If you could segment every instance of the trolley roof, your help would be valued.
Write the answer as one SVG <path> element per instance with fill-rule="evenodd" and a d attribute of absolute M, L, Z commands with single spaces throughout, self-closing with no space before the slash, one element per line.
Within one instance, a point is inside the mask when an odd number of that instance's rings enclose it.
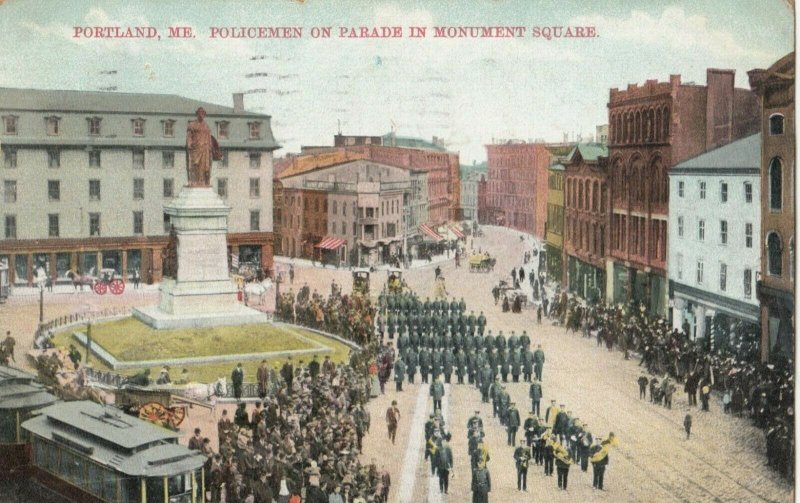
<path fill-rule="evenodd" d="M 76 401 L 55 404 L 41 410 L 41 414 L 23 423 L 22 427 L 35 435 L 54 442 L 81 453 L 99 464 L 127 475 L 151 477 L 176 475 L 199 468 L 206 460 L 205 456 L 178 443 L 178 434 L 132 416 L 126 415 L 112 406 L 105 406 L 89 401 Z"/>
<path fill-rule="evenodd" d="M 35 381 L 35 377 L 31 374 L 16 368 L 7 366 L 0 366 L 0 410 L 18 410 L 31 409 L 45 406 L 56 402 L 58 398 L 47 392 L 44 386 Z"/>

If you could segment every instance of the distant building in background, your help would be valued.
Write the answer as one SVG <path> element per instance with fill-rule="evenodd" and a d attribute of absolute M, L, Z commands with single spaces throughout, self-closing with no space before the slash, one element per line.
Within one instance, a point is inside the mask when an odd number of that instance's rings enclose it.
<path fill-rule="evenodd" d="M 670 193 L 668 260 L 669 288 L 672 305 L 672 326 L 680 331 L 686 325 L 691 339 L 713 339 L 714 349 L 727 344 L 731 325 L 736 319 L 751 324 L 753 334 L 758 333 L 759 307 L 755 292 L 756 276 L 760 263 L 760 191 L 761 135 L 754 134 L 684 161 L 671 168 L 669 173 Z M 720 333 L 712 330 L 712 321 Z"/>
<path fill-rule="evenodd" d="M 481 179 L 485 180 L 487 171 L 487 166 L 485 162 L 483 163 L 474 163 L 470 166 L 461 166 L 461 171 L 460 175 L 461 181 L 461 202 L 460 204 L 464 220 L 478 221 L 478 189 Z"/>
<path fill-rule="evenodd" d="M 596 126 L 596 132 L 595 136 L 594 143 L 607 144 L 608 142 L 609 124 L 600 125 Z"/>
<path fill-rule="evenodd" d="M 592 302 L 605 300 L 607 239 L 609 215 L 608 148 L 602 143 L 577 144 L 565 162 L 565 191 L 564 196 L 566 215 L 564 220 L 565 236 L 564 252 L 565 264 L 561 280 L 568 290 Z"/>
<path fill-rule="evenodd" d="M 285 170 L 280 177 L 282 206 L 281 250 L 288 256 L 306 258 L 336 265 L 349 264 L 374 265 L 392 262 L 393 258 L 405 255 L 404 246 L 408 250 L 421 240 L 418 227 L 427 220 L 425 213 L 427 200 L 425 192 L 427 172 L 371 162 L 368 158 L 320 166 L 310 163 Z"/>
<path fill-rule="evenodd" d="M 506 142 L 501 144 L 486 145 L 487 153 L 487 178 L 485 198 L 485 206 L 479 208 L 480 223 L 504 226 L 531 234 L 541 239 L 545 237 L 545 230 L 548 190 L 547 184 L 551 153 L 543 143 Z"/>
<path fill-rule="evenodd" d="M 609 99 L 609 147 L 611 218 L 609 246 L 611 261 L 608 266 L 607 298 L 613 302 L 641 301 L 651 313 L 667 314 L 667 292 L 666 271 L 668 196 L 669 190 L 668 171 L 671 166 L 703 152 L 757 132 L 759 126 L 758 99 L 750 90 L 734 88 L 735 74 L 733 70 L 707 69 L 707 86 L 681 83 L 680 75 L 671 75 L 669 82 L 646 81 L 642 86 L 631 84 L 625 90 L 611 89 Z"/>
<path fill-rule="evenodd" d="M 564 242 L 564 165 L 557 161 L 549 167 L 548 180 L 548 191 L 546 225 L 545 246 L 545 268 L 548 280 L 553 279 L 560 281 L 562 274 L 563 262 L 562 258 Z"/>
<path fill-rule="evenodd" d="M 98 275 L 102 268 L 113 269 L 126 280 L 136 270 L 144 282 L 162 280 L 162 252 L 167 245 L 170 224 L 162 209 L 187 184 L 185 147 L 187 123 L 195 119 L 196 108 L 204 107 L 209 128 L 218 141 L 223 159 L 212 164 L 211 185 L 232 209 L 228 218 L 228 252 L 267 271 L 272 267 L 273 243 L 272 152 L 279 148 L 273 136 L 269 116 L 244 111 L 242 94 L 235 94 L 232 108 L 174 95 L 0 88 L 0 137 L 4 162 L 0 170 L 3 185 L 2 230 L 0 237 L 0 260 L 9 259 L 11 281 L 18 285 L 32 285 L 37 271 L 41 269 L 55 282 L 68 282 L 67 272 Z"/>
<path fill-rule="evenodd" d="M 769 361 L 777 358 L 793 358 L 795 343 L 794 336 L 795 290 L 795 246 L 794 237 L 796 221 L 795 180 L 796 145 L 795 140 L 795 53 L 791 52 L 776 62 L 768 70 L 758 69 L 748 72 L 751 88 L 760 97 L 761 107 L 759 115 L 762 135 L 760 174 L 761 186 L 761 231 L 760 238 L 761 260 L 758 293 L 761 309 L 761 361 Z"/>

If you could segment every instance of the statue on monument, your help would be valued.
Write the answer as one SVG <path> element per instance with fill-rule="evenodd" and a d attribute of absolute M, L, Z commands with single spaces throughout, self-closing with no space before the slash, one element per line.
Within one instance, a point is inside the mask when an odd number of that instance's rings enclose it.
<path fill-rule="evenodd" d="M 201 107 L 196 110 L 196 120 L 188 123 L 186 138 L 187 168 L 188 187 L 210 187 L 210 173 L 212 160 L 220 160 L 222 157 L 217 140 L 212 136 L 208 125 L 204 120 L 207 112 Z"/>

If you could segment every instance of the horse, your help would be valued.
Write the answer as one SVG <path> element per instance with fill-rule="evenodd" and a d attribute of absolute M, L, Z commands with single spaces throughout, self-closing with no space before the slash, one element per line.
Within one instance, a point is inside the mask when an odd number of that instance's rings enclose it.
<path fill-rule="evenodd" d="M 215 382 L 208 384 L 193 382 L 186 384 L 184 395 L 188 398 L 204 401 L 213 401 L 216 397 L 223 398 L 227 396 L 227 386 L 225 377 L 220 377 Z"/>
<path fill-rule="evenodd" d="M 90 289 L 94 288 L 95 283 L 97 283 L 98 279 L 92 275 L 93 269 L 92 269 L 89 274 L 84 275 L 80 275 L 74 271 L 71 270 L 66 273 L 66 275 L 72 282 L 74 289 L 77 290 L 79 286 L 82 292 L 83 290 L 83 285 L 89 285 Z"/>
<path fill-rule="evenodd" d="M 244 288 L 245 293 L 248 297 L 250 299 L 258 299 L 257 305 L 261 305 L 265 304 L 268 292 L 272 291 L 273 281 L 268 278 L 260 283 L 256 282 L 249 282 L 245 283 Z M 255 304 L 251 300 L 250 303 Z"/>

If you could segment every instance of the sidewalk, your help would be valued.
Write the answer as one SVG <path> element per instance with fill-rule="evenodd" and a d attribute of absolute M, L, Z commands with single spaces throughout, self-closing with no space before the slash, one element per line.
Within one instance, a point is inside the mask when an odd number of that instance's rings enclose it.
<path fill-rule="evenodd" d="M 342 266 L 338 267 L 334 265 L 328 264 L 324 265 L 317 261 L 313 262 L 307 259 L 295 258 L 283 256 L 274 256 L 274 264 L 293 265 L 296 267 L 309 268 L 314 268 L 331 270 L 348 271 L 357 268 L 349 266 Z M 413 259 L 411 265 L 408 269 L 401 267 L 403 270 L 423 268 L 430 265 L 445 263 L 453 260 L 453 253 L 449 257 L 445 254 L 433 256 L 430 261 L 423 259 Z M 371 266 L 376 270 L 387 270 L 395 267 L 386 264 Z"/>
<path fill-rule="evenodd" d="M 76 296 L 84 298 L 103 297 L 118 297 L 123 298 L 133 296 L 144 296 L 156 293 L 158 292 L 159 284 L 140 284 L 138 289 L 134 288 L 132 283 L 126 283 L 124 292 L 118 296 L 108 292 L 102 296 L 98 295 L 88 286 L 84 286 L 82 291 L 79 287 L 77 290 L 70 284 L 55 285 L 51 289 L 45 288 L 44 293 L 44 298 L 49 298 L 53 296 Z M 39 287 L 18 286 L 12 287 L 8 299 L 8 303 L 21 302 L 38 301 L 40 293 Z"/>

